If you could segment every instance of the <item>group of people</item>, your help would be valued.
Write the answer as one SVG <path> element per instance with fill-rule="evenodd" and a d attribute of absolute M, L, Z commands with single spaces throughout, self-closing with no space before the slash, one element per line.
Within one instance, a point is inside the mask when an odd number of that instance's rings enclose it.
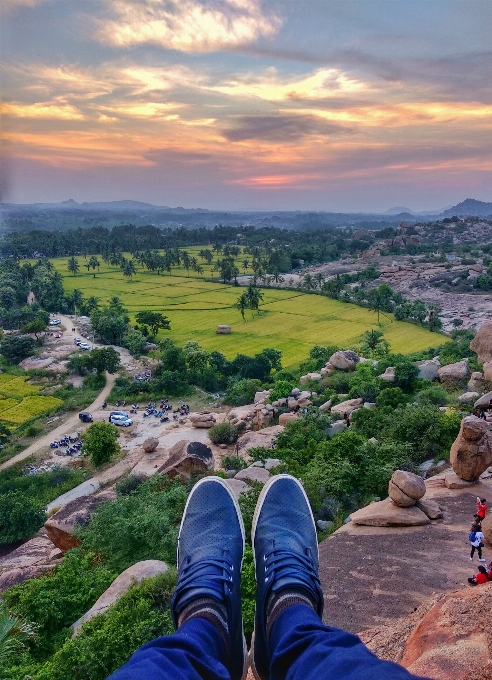
<path fill-rule="evenodd" d="M 470 560 L 473 561 L 475 552 L 478 553 L 479 562 L 485 562 L 482 553 L 484 535 L 482 531 L 482 522 L 485 518 L 487 513 L 487 508 L 486 499 L 477 497 L 477 511 L 474 517 L 474 521 L 469 535 L 469 539 L 471 546 Z M 482 565 L 478 566 L 478 572 L 475 576 L 468 578 L 468 582 L 472 585 L 480 585 L 492 580 L 492 562 L 486 566 Z"/>
<path fill-rule="evenodd" d="M 479 406 L 475 409 L 475 415 L 479 418 L 485 420 L 487 420 L 487 412 L 491 413 L 492 409 L 492 399 L 490 399 L 487 405 Z"/>

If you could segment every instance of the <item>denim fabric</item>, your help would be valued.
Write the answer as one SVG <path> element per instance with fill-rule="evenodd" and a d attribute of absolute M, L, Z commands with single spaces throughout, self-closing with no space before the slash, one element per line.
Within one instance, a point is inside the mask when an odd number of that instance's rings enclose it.
<path fill-rule="evenodd" d="M 357 636 L 339 629 L 325 626 L 313 610 L 305 605 L 295 605 L 287 609 L 279 615 L 273 626 L 269 641 L 271 658 L 270 680 L 409 680 L 416 677 L 397 664 L 379 659 L 363 644 Z"/>
<path fill-rule="evenodd" d="M 217 629 L 209 622 L 204 619 L 196 618 L 188 621 L 174 634 L 158 638 L 148 643 L 135 652 L 128 662 L 118 670 L 113 673 L 107 680 L 229 680 L 230 676 L 224 664 L 226 653 L 224 643 Z"/>
<path fill-rule="evenodd" d="M 313 610 L 305 605 L 295 605 L 280 614 L 273 627 L 270 639 L 271 667 L 271 680 L 408 680 L 417 678 L 395 663 L 380 660 L 365 647 L 358 637 L 342 630 L 325 626 Z M 229 674 L 223 663 L 225 659 L 225 648 L 220 635 L 213 625 L 204 619 L 196 618 L 187 622 L 174 634 L 158 638 L 139 649 L 124 666 L 111 675 L 108 680 L 229 680 Z"/>

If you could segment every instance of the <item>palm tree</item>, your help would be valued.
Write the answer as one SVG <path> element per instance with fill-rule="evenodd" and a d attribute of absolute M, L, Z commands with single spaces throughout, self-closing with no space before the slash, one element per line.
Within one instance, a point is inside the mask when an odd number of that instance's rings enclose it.
<path fill-rule="evenodd" d="M 129 277 L 131 281 L 133 275 L 137 273 L 137 271 L 134 260 L 133 259 L 131 260 L 125 260 L 122 266 L 123 275 Z"/>
<path fill-rule="evenodd" d="M 306 291 L 310 291 L 314 289 L 316 285 L 311 274 L 308 273 L 304 275 L 303 279 L 302 286 Z"/>
<path fill-rule="evenodd" d="M 94 270 L 97 268 L 99 272 L 100 268 L 100 263 L 97 257 L 93 255 L 94 256 L 91 256 L 88 262 L 89 266 Z M 95 277 L 95 271 L 94 273 L 94 279 Z"/>
<path fill-rule="evenodd" d="M 12 657 L 20 653 L 24 648 L 27 641 L 36 637 L 36 631 L 34 626 L 7 610 L 3 602 L 0 606 L 0 668 L 5 668 Z"/>
<path fill-rule="evenodd" d="M 248 297 L 247 293 L 242 293 L 242 294 L 238 299 L 236 305 L 238 308 L 244 321 L 246 320 L 245 317 L 245 312 L 247 308 L 248 310 L 249 304 Z"/>
<path fill-rule="evenodd" d="M 321 272 L 314 275 L 313 280 L 315 283 L 316 287 L 320 290 L 321 290 L 325 280 L 324 276 Z"/>
<path fill-rule="evenodd" d="M 284 277 L 281 276 L 278 270 L 275 270 L 272 278 L 274 282 L 278 284 L 284 282 Z"/>
<path fill-rule="evenodd" d="M 249 261 L 250 260 L 246 259 L 242 262 L 242 266 L 245 272 L 246 273 L 249 267 Z"/>
<path fill-rule="evenodd" d="M 73 256 L 68 260 L 67 267 L 68 271 L 74 275 L 75 276 L 80 269 L 80 267 L 77 259 Z"/>

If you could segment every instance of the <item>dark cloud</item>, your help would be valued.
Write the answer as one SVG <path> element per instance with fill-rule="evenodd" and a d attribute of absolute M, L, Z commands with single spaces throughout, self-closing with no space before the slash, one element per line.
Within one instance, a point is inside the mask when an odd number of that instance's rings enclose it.
<path fill-rule="evenodd" d="M 352 133 L 354 129 L 324 121 L 317 117 L 306 115 L 282 115 L 245 116 L 238 116 L 233 127 L 222 130 L 223 136 L 230 141 L 242 141 L 254 139 L 277 142 L 293 141 L 309 135 L 321 135 L 328 136 L 332 135 Z"/>

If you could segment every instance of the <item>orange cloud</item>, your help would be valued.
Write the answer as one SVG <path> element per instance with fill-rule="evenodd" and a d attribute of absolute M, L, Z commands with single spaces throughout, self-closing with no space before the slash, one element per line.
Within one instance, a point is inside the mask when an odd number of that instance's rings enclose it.
<path fill-rule="evenodd" d="M 14 102 L 10 103 L 4 103 L 0 104 L 0 114 L 11 117 L 18 118 L 42 118 L 64 120 L 83 120 L 84 118 L 80 111 L 71 105 L 67 104 L 47 103 L 42 103 L 24 104 Z"/>

